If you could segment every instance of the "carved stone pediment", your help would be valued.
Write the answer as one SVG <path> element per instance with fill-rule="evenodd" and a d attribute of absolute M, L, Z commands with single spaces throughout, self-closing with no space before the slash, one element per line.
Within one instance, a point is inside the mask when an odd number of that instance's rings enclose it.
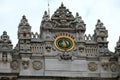
<path fill-rule="evenodd" d="M 51 20 L 57 23 L 58 23 L 58 25 L 63 27 L 68 26 L 70 25 L 68 24 L 72 23 L 70 22 L 74 20 L 74 17 L 71 12 L 67 9 L 66 8 L 63 4 L 63 2 L 60 7 L 56 10 L 54 14 L 52 15 Z"/>

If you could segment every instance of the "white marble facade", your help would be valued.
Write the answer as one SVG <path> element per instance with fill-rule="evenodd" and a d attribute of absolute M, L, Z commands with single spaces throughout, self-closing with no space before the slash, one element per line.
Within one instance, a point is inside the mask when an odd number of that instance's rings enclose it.
<path fill-rule="evenodd" d="M 25 16 L 23 16 L 19 24 L 18 29 L 18 42 L 15 48 L 14 49 L 11 41 L 6 31 L 4 31 L 0 38 L 0 79 L 3 80 L 55 80 L 119 80 L 120 75 L 120 39 L 119 39 L 115 48 L 115 52 L 113 52 L 109 51 L 107 38 L 108 36 L 108 32 L 106 28 L 100 20 L 98 20 L 96 25 L 95 26 L 94 34 L 92 35 L 86 35 L 85 33 L 86 29 L 86 25 L 82 19 L 82 17 L 77 13 L 76 12 L 76 16 L 73 16 L 71 12 L 62 3 L 60 7 L 56 10 L 54 14 L 50 17 L 46 11 L 45 12 L 43 16 L 43 20 L 41 21 L 40 30 L 40 34 L 31 32 L 31 27 L 28 22 L 28 21 Z"/>

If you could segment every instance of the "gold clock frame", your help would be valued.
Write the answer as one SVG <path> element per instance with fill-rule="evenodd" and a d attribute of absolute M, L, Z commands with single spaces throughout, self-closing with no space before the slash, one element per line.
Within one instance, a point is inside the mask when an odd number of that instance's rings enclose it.
<path fill-rule="evenodd" d="M 67 36 L 59 36 L 54 40 L 54 44 L 57 49 L 61 51 L 71 51 L 74 47 L 75 44 L 73 39 L 71 37 Z M 65 48 L 60 48 L 58 44 L 58 41 L 61 39 L 66 39 L 70 42 L 71 46 L 69 48 L 63 49 Z"/>

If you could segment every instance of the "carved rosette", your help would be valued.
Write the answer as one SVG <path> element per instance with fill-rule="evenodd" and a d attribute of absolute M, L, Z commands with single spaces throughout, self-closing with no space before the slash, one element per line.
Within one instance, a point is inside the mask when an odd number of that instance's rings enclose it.
<path fill-rule="evenodd" d="M 19 61 L 15 60 L 11 62 L 11 67 L 13 70 L 17 70 L 18 68 L 18 62 Z"/>
<path fill-rule="evenodd" d="M 89 62 L 88 65 L 88 69 L 91 71 L 95 71 L 99 68 L 98 67 L 97 63 L 93 62 Z"/>
<path fill-rule="evenodd" d="M 40 70 L 42 67 L 42 62 L 40 61 L 33 61 L 32 66 L 33 64 L 33 69 L 38 70 Z"/>
<path fill-rule="evenodd" d="M 110 68 L 112 72 L 116 72 L 117 70 L 117 64 L 115 63 L 111 63 L 110 66 Z"/>

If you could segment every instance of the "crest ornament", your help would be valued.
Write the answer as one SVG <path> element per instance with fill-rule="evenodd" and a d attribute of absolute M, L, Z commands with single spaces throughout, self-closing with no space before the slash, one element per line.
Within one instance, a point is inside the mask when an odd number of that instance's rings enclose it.
<path fill-rule="evenodd" d="M 88 67 L 89 70 L 92 71 L 96 71 L 98 69 L 98 65 L 94 62 L 89 62 Z"/>
<path fill-rule="evenodd" d="M 55 39 L 54 44 L 55 46 L 58 50 L 63 51 L 69 51 L 73 49 L 74 47 L 74 41 L 71 37 L 67 36 L 59 36 Z"/>
<path fill-rule="evenodd" d="M 33 68 L 36 70 L 40 70 L 42 67 L 42 62 L 40 61 L 35 61 L 31 64 L 33 64 Z"/>

